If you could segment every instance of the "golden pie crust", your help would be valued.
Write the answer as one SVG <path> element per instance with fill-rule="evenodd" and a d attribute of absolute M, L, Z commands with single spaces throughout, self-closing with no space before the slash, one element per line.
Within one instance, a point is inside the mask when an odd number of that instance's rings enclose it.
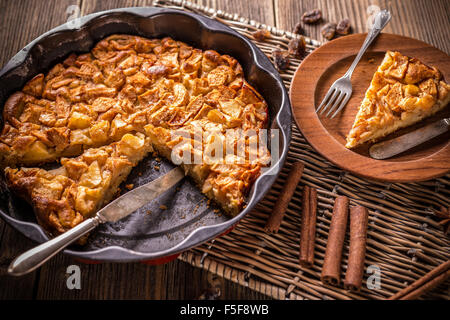
<path fill-rule="evenodd" d="M 78 55 L 73 54 L 45 74 L 39 74 L 27 83 L 21 91 L 13 94 L 5 103 L 3 115 L 4 125 L 0 137 L 0 166 L 5 167 L 5 175 L 9 188 L 32 204 L 40 224 L 51 234 L 55 235 L 71 228 L 93 214 L 113 197 L 118 187 L 136 164 L 151 152 L 155 151 L 169 159 L 175 149 L 181 154 L 199 155 L 203 158 L 219 134 L 235 132 L 234 149 L 242 140 L 241 132 L 254 131 L 258 133 L 267 125 L 267 104 L 258 92 L 246 82 L 241 65 L 234 58 L 209 50 L 203 51 L 170 38 L 150 39 L 128 35 L 113 35 L 97 43 L 90 53 Z M 180 163 L 186 173 L 192 177 L 206 196 L 216 201 L 228 214 L 235 215 L 241 210 L 250 187 L 270 158 L 267 148 L 251 149 L 248 140 L 244 140 L 245 152 L 241 157 L 225 152 L 223 156 L 200 164 Z M 27 167 L 60 160 L 61 167 L 54 170 Z M 199 148 L 193 135 L 200 130 L 203 134 Z M 252 152 L 259 154 L 256 161 L 249 157 Z M 240 161 L 230 163 L 230 157 Z"/>
<path fill-rule="evenodd" d="M 33 207 L 39 223 L 45 227 L 47 231 L 56 234 L 64 232 L 78 224 L 86 218 L 91 216 L 105 204 L 111 200 L 115 194 L 119 185 L 127 176 L 133 167 L 152 150 L 150 139 L 141 133 L 132 134 L 128 133 L 119 141 L 103 147 L 87 149 L 81 156 L 73 158 L 61 158 L 61 167 L 49 171 L 39 168 L 6 168 L 5 173 L 10 189 L 26 199 Z"/>
<path fill-rule="evenodd" d="M 442 75 L 436 68 L 427 66 L 417 59 L 408 57 L 398 52 L 388 51 L 374 75 L 356 116 L 354 123 L 347 137 L 346 148 L 353 148 L 369 141 L 373 142 L 401 128 L 409 126 L 423 119 L 432 115 L 446 107 L 450 99 L 450 86 L 442 79 Z"/>

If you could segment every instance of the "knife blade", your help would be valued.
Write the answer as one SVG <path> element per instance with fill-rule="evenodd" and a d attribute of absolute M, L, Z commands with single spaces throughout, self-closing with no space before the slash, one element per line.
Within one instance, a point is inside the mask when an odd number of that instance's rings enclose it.
<path fill-rule="evenodd" d="M 369 148 L 369 153 L 372 158 L 380 160 L 389 158 L 421 144 L 431 139 L 448 131 L 450 127 L 450 118 L 446 118 L 432 123 L 416 130 L 392 139 L 375 144 Z"/>
<path fill-rule="evenodd" d="M 85 220 L 71 229 L 60 235 L 25 252 L 12 261 L 8 269 L 9 274 L 17 276 L 23 275 L 33 271 L 70 244 L 89 232 L 102 223 L 109 222 L 115 222 L 122 219 L 156 198 L 175 185 L 185 177 L 183 170 L 178 167 L 148 183 L 134 189 L 126 193 L 113 201 L 97 212 L 95 216 Z"/>
<path fill-rule="evenodd" d="M 178 166 L 167 173 L 148 183 L 129 191 L 120 197 L 111 202 L 97 213 L 104 221 L 115 222 L 127 216 L 159 196 L 180 181 L 185 175 L 182 169 L 181 170 Z"/>

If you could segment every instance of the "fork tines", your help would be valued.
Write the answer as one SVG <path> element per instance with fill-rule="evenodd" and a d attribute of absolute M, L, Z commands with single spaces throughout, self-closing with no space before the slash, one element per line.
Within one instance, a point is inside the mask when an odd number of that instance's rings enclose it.
<path fill-rule="evenodd" d="M 351 95 L 351 88 L 346 87 L 347 83 L 344 82 L 346 79 L 341 78 L 336 81 L 331 87 L 324 98 L 319 106 L 316 111 L 317 114 L 320 115 L 327 111 L 326 117 L 329 117 L 332 112 L 335 111 L 330 118 L 334 118 L 344 107 L 347 103 Z"/>

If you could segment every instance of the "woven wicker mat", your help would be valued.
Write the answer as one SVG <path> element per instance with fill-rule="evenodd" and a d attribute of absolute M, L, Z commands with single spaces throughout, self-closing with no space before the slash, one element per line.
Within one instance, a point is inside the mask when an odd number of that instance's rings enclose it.
<path fill-rule="evenodd" d="M 397 292 L 441 263 L 450 259 L 450 239 L 445 235 L 434 213 L 442 206 L 450 207 L 450 175 L 420 183 L 397 183 L 393 184 L 374 182 L 352 175 L 334 166 L 318 154 L 303 137 L 294 123 L 292 141 L 285 167 L 273 187 L 256 208 L 229 233 L 181 254 L 179 259 L 276 299 L 384 299 Z M 369 221 L 366 268 L 372 265 L 378 267 L 381 273 L 381 288 L 369 290 L 365 285 L 370 273 L 366 273 L 361 291 L 356 293 L 346 291 L 342 288 L 321 284 L 320 277 L 334 200 L 337 194 L 347 195 L 351 200 L 351 204 L 361 204 L 369 209 Z M 266 42 L 255 42 L 268 56 L 275 47 L 287 48 L 288 41 L 296 35 L 231 14 L 196 5 L 186 1 L 173 0 L 169 1 L 155 1 L 153 5 L 192 11 L 217 19 L 253 40 L 251 33 L 259 28 L 268 29 L 272 35 Z M 298 263 L 299 250 L 301 197 L 302 188 L 305 184 L 318 189 L 318 208 L 315 264 L 311 269 L 301 268 Z M 273 236 L 265 233 L 263 228 L 294 160 L 301 160 L 305 165 L 304 174 L 290 204 L 279 232 Z M 449 280 L 423 298 L 449 299 Z M 288 70 L 281 74 L 287 89 L 300 60 L 293 59 Z M 348 254 L 348 233 L 342 263 L 342 280 L 345 274 Z M 309 52 L 320 46 L 320 42 L 307 38 L 307 48 Z"/>

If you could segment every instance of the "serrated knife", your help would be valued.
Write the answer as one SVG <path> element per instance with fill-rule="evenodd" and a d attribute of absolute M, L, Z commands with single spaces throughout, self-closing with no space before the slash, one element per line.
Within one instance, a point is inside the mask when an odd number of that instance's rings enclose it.
<path fill-rule="evenodd" d="M 22 254 L 12 261 L 8 269 L 8 273 L 12 275 L 18 276 L 26 274 L 36 269 L 67 246 L 94 229 L 100 224 L 107 222 L 115 222 L 124 218 L 137 210 L 156 198 L 175 185 L 185 177 L 183 170 L 177 167 L 167 173 L 148 183 L 138 187 L 126 193 L 113 201 L 97 212 L 95 216 L 86 220 L 64 233 Z"/>
<path fill-rule="evenodd" d="M 445 118 L 413 131 L 395 138 L 375 144 L 369 148 L 369 153 L 372 158 L 380 160 L 389 158 L 408 150 L 425 142 L 448 131 L 450 127 L 450 118 Z"/>

